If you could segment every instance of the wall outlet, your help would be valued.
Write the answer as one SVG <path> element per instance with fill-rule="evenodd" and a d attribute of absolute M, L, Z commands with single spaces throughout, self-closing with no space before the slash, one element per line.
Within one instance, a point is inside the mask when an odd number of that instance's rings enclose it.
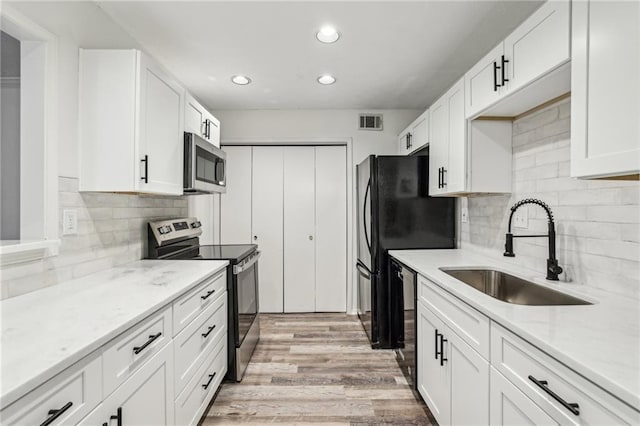
<path fill-rule="evenodd" d="M 519 208 L 514 215 L 513 220 L 513 227 L 517 228 L 526 229 L 528 228 L 528 207 L 527 206 Z"/>
<path fill-rule="evenodd" d="M 469 218 L 469 214 L 468 207 L 462 207 L 461 210 L 461 222 L 464 223 L 468 223 Z"/>
<path fill-rule="evenodd" d="M 77 214 L 77 210 L 73 209 L 68 210 L 63 210 L 63 235 L 75 235 L 78 233 Z"/>

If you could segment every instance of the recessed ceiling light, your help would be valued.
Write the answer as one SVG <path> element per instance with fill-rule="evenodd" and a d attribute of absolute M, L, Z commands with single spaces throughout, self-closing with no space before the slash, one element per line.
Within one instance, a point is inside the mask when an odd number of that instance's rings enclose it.
<path fill-rule="evenodd" d="M 336 79 L 332 76 L 327 74 L 328 75 L 323 75 L 317 78 L 317 82 L 323 85 L 330 85 L 334 83 L 335 83 Z"/>
<path fill-rule="evenodd" d="M 234 75 L 231 79 L 232 82 L 238 85 L 246 85 L 250 83 L 251 83 L 251 79 L 249 77 L 242 75 Z"/>
<path fill-rule="evenodd" d="M 316 34 L 316 38 L 321 42 L 326 43 L 334 43 L 340 38 L 340 34 L 338 32 L 334 27 L 330 26 L 325 26 L 320 29 L 320 31 Z"/>

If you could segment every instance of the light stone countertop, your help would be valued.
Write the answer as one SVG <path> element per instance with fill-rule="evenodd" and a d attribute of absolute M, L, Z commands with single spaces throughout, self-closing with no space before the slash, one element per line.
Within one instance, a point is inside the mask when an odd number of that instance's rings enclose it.
<path fill-rule="evenodd" d="M 594 288 L 574 283 L 545 281 L 544 270 L 534 271 L 469 250 L 454 249 L 450 250 L 393 250 L 389 253 L 395 258 L 501 325 L 524 339 L 637 410 L 640 405 L 640 306 L 637 299 L 625 298 Z M 497 300 L 476 290 L 441 271 L 440 267 L 490 267 L 522 277 L 539 284 L 582 298 L 595 304 L 578 306 L 528 306 L 511 304 Z"/>
<path fill-rule="evenodd" d="M 164 306 L 208 277 L 224 269 L 228 261 L 141 260 L 107 270 L 0 302 L 1 333 L 0 338 L 0 409 L 5 407 L 91 353 L 115 337 Z"/>

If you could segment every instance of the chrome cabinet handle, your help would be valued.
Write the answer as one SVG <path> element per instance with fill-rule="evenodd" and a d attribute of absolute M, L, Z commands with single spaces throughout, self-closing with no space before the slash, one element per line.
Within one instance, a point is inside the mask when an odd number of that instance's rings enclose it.
<path fill-rule="evenodd" d="M 49 417 L 39 426 L 47 426 L 51 424 L 73 405 L 71 401 L 67 403 L 62 407 L 58 409 L 53 409 L 48 411 L 48 413 Z"/>
<path fill-rule="evenodd" d="M 567 402 L 548 387 L 548 382 L 545 380 L 539 380 L 529 374 L 528 378 L 539 387 L 562 405 L 568 410 L 575 415 L 579 416 L 580 412 L 578 403 L 569 403 Z"/>

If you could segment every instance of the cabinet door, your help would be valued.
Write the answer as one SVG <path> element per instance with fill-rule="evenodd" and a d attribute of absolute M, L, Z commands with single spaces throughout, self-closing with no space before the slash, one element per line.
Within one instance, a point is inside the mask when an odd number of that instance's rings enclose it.
<path fill-rule="evenodd" d="M 429 109 L 419 116 L 417 120 L 412 124 L 411 133 L 411 144 L 410 151 L 412 152 L 422 148 L 427 145 L 428 141 L 429 113 Z"/>
<path fill-rule="evenodd" d="M 445 191 L 441 186 L 441 170 L 447 167 L 449 159 L 448 137 L 449 131 L 449 116 L 447 98 L 443 96 L 431 106 L 430 111 L 431 118 L 430 135 L 429 164 L 429 195 L 437 195 Z"/>
<path fill-rule="evenodd" d="M 401 155 L 406 155 L 410 152 L 409 141 L 410 135 L 409 137 L 410 131 L 409 129 L 404 129 L 406 130 L 402 132 L 398 138 L 398 154 Z"/>
<path fill-rule="evenodd" d="M 466 122 L 465 115 L 464 81 L 461 78 L 447 93 L 448 119 L 449 132 L 448 130 L 448 165 L 445 169 L 444 178 L 444 192 L 449 193 L 462 192 L 466 190 L 467 164 Z"/>
<path fill-rule="evenodd" d="M 159 193 L 179 195 L 183 193 L 183 161 L 184 139 L 183 133 L 184 125 L 184 90 L 174 81 L 154 62 L 146 54 L 139 53 L 139 84 L 138 149 L 140 160 L 146 159 L 146 164 L 141 161 L 138 187 L 141 192 Z"/>
<path fill-rule="evenodd" d="M 504 40 L 504 56 L 509 62 L 505 63 L 506 68 L 504 72 L 508 81 L 505 87 L 509 91 L 519 89 L 562 64 L 570 60 L 570 1 L 561 0 L 546 2 L 513 32 Z"/>
<path fill-rule="evenodd" d="M 172 425 L 174 421 L 173 355 L 173 343 L 165 347 L 152 358 L 140 369 L 103 401 L 101 405 L 81 421 L 79 425 L 93 426 L 105 424 L 112 425 L 116 424 L 142 426 L 153 426 Z M 120 416 L 120 420 L 116 420 L 116 416 Z"/>
<path fill-rule="evenodd" d="M 315 148 L 311 146 L 292 146 L 284 148 L 284 261 L 284 312 L 315 312 L 315 178 L 314 174 L 315 166 Z"/>
<path fill-rule="evenodd" d="M 418 390 L 439 424 L 450 424 L 450 399 L 449 394 L 450 384 L 446 362 L 442 366 L 437 353 L 439 346 L 437 333 L 445 333 L 445 327 L 441 320 L 419 301 L 418 306 L 418 321 L 417 330 L 418 340 L 417 363 L 417 380 Z"/>
<path fill-rule="evenodd" d="M 580 1 L 572 3 L 572 41 L 571 88 L 572 92 L 571 109 L 571 176 L 576 177 L 604 177 L 636 175 L 640 172 L 640 119 L 640 50 L 637 43 L 640 38 L 640 3 L 636 1 L 624 2 Z"/>
<path fill-rule="evenodd" d="M 499 100 L 503 93 L 502 85 L 502 71 L 501 66 L 502 56 L 504 52 L 504 46 L 502 42 L 493 49 L 466 73 L 464 77 L 464 83 L 466 87 L 466 117 L 472 117 L 478 114 L 482 110 Z"/>
<path fill-rule="evenodd" d="M 205 111 L 199 102 L 189 94 L 187 92 L 185 102 L 185 131 L 188 132 L 194 133 L 204 138 Z"/>
<path fill-rule="evenodd" d="M 223 149 L 227 155 L 226 164 L 226 193 L 220 195 L 220 218 L 221 222 L 220 233 L 221 244 L 252 244 L 251 230 L 252 223 L 252 146 L 225 146 Z"/>
<path fill-rule="evenodd" d="M 467 344 L 451 330 L 447 328 L 445 336 L 449 344 L 445 348 L 445 355 L 450 371 L 451 389 L 450 394 L 451 402 L 450 421 L 452 425 L 489 424 L 489 362 Z"/>
<path fill-rule="evenodd" d="M 317 146 L 316 151 L 315 165 L 316 175 L 315 200 L 316 208 L 316 224 L 315 303 L 315 312 L 346 312 L 347 246 L 346 236 L 347 232 L 346 220 L 347 182 L 346 146 Z"/>
<path fill-rule="evenodd" d="M 525 425 L 525 424 L 536 425 L 557 425 L 558 423 L 526 396 L 501 374 L 491 366 L 490 368 L 490 388 L 489 392 L 490 410 L 490 424 L 500 426 Z M 474 393 L 474 397 L 479 396 Z M 479 421 L 474 423 L 483 423 Z"/>
<path fill-rule="evenodd" d="M 252 204 L 252 226 L 253 242 L 259 245 L 262 255 L 259 262 L 259 304 L 261 312 L 283 312 L 283 155 L 284 151 L 283 147 L 253 147 Z"/>
<path fill-rule="evenodd" d="M 217 147 L 220 147 L 220 123 L 214 116 L 207 112 L 206 111 L 206 116 L 205 121 L 207 128 L 207 140 Z"/>

